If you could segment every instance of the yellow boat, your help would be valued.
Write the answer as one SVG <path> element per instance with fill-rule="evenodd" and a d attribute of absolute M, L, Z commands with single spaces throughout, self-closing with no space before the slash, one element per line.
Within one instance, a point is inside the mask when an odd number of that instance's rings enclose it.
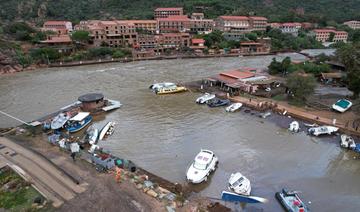
<path fill-rule="evenodd" d="M 172 86 L 170 87 L 163 87 L 156 90 L 155 93 L 159 95 L 166 94 L 171 94 L 181 92 L 187 91 L 187 88 L 182 86 Z"/>

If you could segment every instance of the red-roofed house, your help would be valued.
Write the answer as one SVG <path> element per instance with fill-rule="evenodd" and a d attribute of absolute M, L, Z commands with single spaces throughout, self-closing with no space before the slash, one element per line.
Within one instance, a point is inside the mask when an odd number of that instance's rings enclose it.
<path fill-rule="evenodd" d="M 343 23 L 343 24 L 348 26 L 349 27 L 353 29 L 360 29 L 360 21 L 354 20 L 350 21 L 348 21 Z"/>
<path fill-rule="evenodd" d="M 73 48 L 72 49 L 71 43 L 72 45 L 72 41 L 69 35 L 59 35 L 61 34 L 57 35 L 50 36 L 45 40 L 41 41 L 41 44 L 47 46 L 49 46 L 58 50 L 59 53 L 64 53 L 71 52 Z"/>
<path fill-rule="evenodd" d="M 313 32 L 315 35 L 315 39 L 321 42 L 337 42 L 341 41 L 343 42 L 347 42 L 348 34 L 346 31 L 338 31 L 334 29 L 317 29 L 313 30 Z M 333 32 L 334 36 L 332 40 L 329 39 L 331 38 L 330 36 Z"/>
<path fill-rule="evenodd" d="M 181 32 L 186 32 L 190 30 L 190 19 L 185 15 L 179 15 L 177 16 L 170 16 L 166 18 L 159 18 L 157 19 L 158 27 L 158 32 L 162 33 Z"/>
<path fill-rule="evenodd" d="M 183 8 L 179 7 L 180 8 L 156 8 L 154 11 L 154 15 L 155 19 L 160 18 L 166 18 L 170 16 L 176 16 L 183 15 Z"/>
<path fill-rule="evenodd" d="M 46 21 L 43 25 L 42 31 L 53 31 L 58 33 L 59 34 L 67 34 L 72 31 L 72 23 L 69 21 Z"/>
<path fill-rule="evenodd" d="M 266 54 L 270 53 L 271 47 L 271 39 L 269 38 L 261 38 L 263 39 L 259 39 L 255 42 L 256 41 L 242 42 L 240 43 L 239 52 L 240 54 L 245 55 L 265 54 Z"/>
<path fill-rule="evenodd" d="M 202 50 L 206 48 L 207 47 L 203 44 L 205 44 L 205 40 L 200 38 L 201 39 L 196 38 L 192 38 L 194 39 L 191 39 L 191 44 L 190 48 L 196 50 Z"/>
<path fill-rule="evenodd" d="M 252 31 L 265 31 L 267 26 L 267 23 L 268 19 L 264 17 L 256 16 L 250 16 L 249 19 L 250 20 L 250 24 Z"/>

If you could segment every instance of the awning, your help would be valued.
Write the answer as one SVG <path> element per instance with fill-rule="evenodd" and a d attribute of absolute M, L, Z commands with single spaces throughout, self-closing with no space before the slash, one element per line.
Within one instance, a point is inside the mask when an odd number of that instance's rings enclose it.
<path fill-rule="evenodd" d="M 88 112 L 80 112 L 69 120 L 74 121 L 81 121 L 86 118 L 86 117 L 90 115 L 90 113 Z"/>

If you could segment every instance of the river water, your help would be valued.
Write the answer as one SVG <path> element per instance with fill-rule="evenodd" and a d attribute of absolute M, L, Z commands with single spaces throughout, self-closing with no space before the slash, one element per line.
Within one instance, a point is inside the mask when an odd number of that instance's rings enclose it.
<path fill-rule="evenodd" d="M 191 186 L 195 192 L 205 196 L 219 198 L 222 190 L 226 190 L 228 178 L 232 172 L 239 171 L 250 179 L 252 184 L 252 194 L 270 199 L 268 204 L 261 205 L 248 205 L 243 208 L 248 211 L 263 209 L 267 211 L 280 211 L 281 207 L 274 197 L 275 192 L 285 187 L 302 191 L 301 195 L 306 202 L 311 201 L 310 208 L 314 211 L 357 211 L 360 206 L 360 165 L 359 160 L 354 159 L 354 154 L 339 148 L 338 138 L 334 136 L 322 139 L 312 138 L 303 133 L 291 134 L 284 127 L 293 120 L 282 118 L 280 122 L 272 122 L 273 116 L 266 120 L 245 112 L 225 113 L 223 108 L 211 108 L 193 103 L 200 94 L 190 92 L 165 96 L 157 96 L 148 90 L 148 86 L 155 81 L 187 82 L 216 74 L 221 71 L 243 67 L 265 68 L 270 62 L 273 56 L 260 56 L 259 57 L 221 58 L 151 61 L 145 61 L 121 64 L 117 63 L 78 67 L 45 69 L 0 77 L 0 110 L 7 112 L 27 121 L 33 120 L 73 102 L 82 94 L 90 92 L 102 92 L 107 98 L 119 100 L 123 103 L 123 107 L 102 117 L 97 117 L 94 124 L 99 127 L 111 120 L 118 122 L 115 133 L 101 145 L 122 157 L 131 159 L 140 166 L 171 181 L 185 184 L 185 173 L 191 161 L 201 148 L 213 150 L 218 156 L 220 162 L 218 168 L 205 185 Z M 0 128 L 19 124 L 1 115 L 0 114 Z M 283 54 L 276 57 L 280 59 L 289 56 L 298 61 L 306 59 L 300 54 Z"/>

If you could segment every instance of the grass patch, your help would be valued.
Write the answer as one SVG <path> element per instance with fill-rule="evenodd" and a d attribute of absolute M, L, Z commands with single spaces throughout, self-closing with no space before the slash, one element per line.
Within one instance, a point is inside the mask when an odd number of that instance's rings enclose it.
<path fill-rule="evenodd" d="M 297 99 L 291 98 L 288 100 L 288 104 L 291 105 L 299 107 L 303 107 L 305 106 L 305 102 L 304 101 Z"/>
<path fill-rule="evenodd" d="M 279 95 L 273 96 L 272 99 L 276 101 L 286 101 L 287 98 L 286 95 L 281 94 Z"/>
<path fill-rule="evenodd" d="M 2 208 L 13 211 L 33 211 L 32 205 L 35 198 L 41 196 L 39 193 L 11 169 L 5 169 L 0 172 L 0 208 Z"/>

